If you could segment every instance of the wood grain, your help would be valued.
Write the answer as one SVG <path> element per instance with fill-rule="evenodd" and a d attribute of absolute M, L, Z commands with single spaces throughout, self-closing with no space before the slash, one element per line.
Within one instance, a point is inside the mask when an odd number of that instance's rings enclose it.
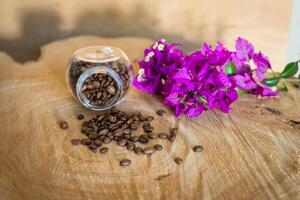
<path fill-rule="evenodd" d="M 15 63 L 6 53 L 0 53 L 0 191 L 1 199 L 147 199 L 291 199 L 298 199 L 300 190 L 299 164 L 300 158 L 300 127 L 296 125 L 292 126 L 288 120 L 300 120 L 300 91 L 291 87 L 288 93 L 282 94 L 280 98 L 260 99 L 246 95 L 233 105 L 232 112 L 228 115 L 216 111 L 208 112 L 193 120 L 182 118 L 176 119 L 169 110 L 165 117 L 155 116 L 154 126 L 157 132 L 179 125 L 179 134 L 174 143 L 158 141 L 164 146 L 164 150 L 150 157 L 136 155 L 114 145 L 110 145 L 110 152 L 106 155 L 95 154 L 82 147 L 72 146 L 70 140 L 77 137 L 81 138 L 80 123 L 76 118 L 77 114 L 82 113 L 89 117 L 96 114 L 84 108 L 73 99 L 65 84 L 65 69 L 69 56 L 78 48 L 91 45 L 105 45 L 118 46 L 127 53 L 133 62 L 141 57 L 143 49 L 152 42 L 146 39 L 130 38 L 109 39 L 93 37 L 77 37 L 48 44 L 41 49 L 42 54 L 38 61 L 26 63 L 22 65 Z M 154 114 L 156 110 L 163 107 L 158 97 L 140 93 L 132 87 L 126 100 L 120 104 L 119 109 L 139 110 L 146 114 Z M 119 167 L 119 160 L 126 157 L 132 160 L 131 166 L 126 168 Z M 70 128 L 62 131 L 57 123 L 61 120 L 69 121 Z M 203 144 L 204 152 L 194 153 L 191 148 L 197 144 Z M 184 158 L 184 164 L 180 166 L 176 165 L 173 160 L 177 156 Z"/>

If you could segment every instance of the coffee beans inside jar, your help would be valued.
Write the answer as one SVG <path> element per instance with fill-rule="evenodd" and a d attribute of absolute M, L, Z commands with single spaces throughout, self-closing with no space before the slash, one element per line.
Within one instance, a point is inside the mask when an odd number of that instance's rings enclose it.
<path fill-rule="evenodd" d="M 70 89 L 74 96 L 86 107 L 93 110 L 105 110 L 110 108 L 122 101 L 130 86 L 133 75 L 132 67 L 128 58 L 122 50 L 112 47 L 100 47 L 89 47 L 78 50 L 74 53 L 69 62 L 67 73 L 67 82 Z"/>

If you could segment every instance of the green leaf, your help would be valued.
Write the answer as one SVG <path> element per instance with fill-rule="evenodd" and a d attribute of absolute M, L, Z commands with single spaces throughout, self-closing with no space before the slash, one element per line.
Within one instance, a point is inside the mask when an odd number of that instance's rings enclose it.
<path fill-rule="evenodd" d="M 288 78 L 293 76 L 297 73 L 298 69 L 298 61 L 296 62 L 292 62 L 286 65 L 283 71 L 281 72 L 280 77 L 284 78 Z"/>
<path fill-rule="evenodd" d="M 233 62 L 229 62 L 225 67 L 225 71 L 228 76 L 230 76 L 235 75 L 237 71 L 236 67 Z"/>
<path fill-rule="evenodd" d="M 199 95 L 201 96 L 198 96 L 198 101 L 200 101 L 204 103 L 205 105 L 209 103 L 207 101 L 203 96 Z"/>
<path fill-rule="evenodd" d="M 267 78 L 263 80 L 264 84 L 266 84 L 266 85 L 271 87 L 277 85 L 280 80 L 280 77 L 274 77 L 270 78 Z"/>
<path fill-rule="evenodd" d="M 242 90 L 238 88 L 235 88 L 235 90 L 236 90 L 238 94 L 248 94 L 248 93 L 246 90 Z"/>

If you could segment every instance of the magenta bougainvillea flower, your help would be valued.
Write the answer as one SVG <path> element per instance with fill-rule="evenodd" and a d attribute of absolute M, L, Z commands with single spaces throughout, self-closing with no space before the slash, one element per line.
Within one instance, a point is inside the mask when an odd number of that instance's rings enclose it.
<path fill-rule="evenodd" d="M 258 96 L 274 96 L 278 94 L 262 83 L 264 79 L 266 71 L 272 67 L 267 57 L 260 52 L 255 52 L 254 46 L 245 39 L 239 38 L 236 40 L 235 51 L 228 50 L 222 43 L 218 42 L 215 48 L 205 43 L 199 50 L 186 55 L 182 52 L 177 44 L 169 44 L 163 39 L 156 42 L 149 48 L 145 49 L 144 54 L 144 59 L 139 62 L 140 69 L 138 74 L 133 81 L 134 86 L 140 90 L 152 94 L 157 94 L 162 96 L 164 105 L 168 106 L 174 110 L 176 116 L 185 115 L 189 117 L 195 117 L 208 110 L 217 109 L 226 113 L 230 110 L 230 106 L 238 97 L 237 89 L 243 90 Z M 229 64 L 235 73 L 228 75 L 226 69 Z"/>

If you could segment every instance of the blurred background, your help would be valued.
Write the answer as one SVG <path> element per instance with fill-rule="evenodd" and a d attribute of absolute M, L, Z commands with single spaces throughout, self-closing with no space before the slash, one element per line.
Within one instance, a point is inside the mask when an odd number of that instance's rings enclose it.
<path fill-rule="evenodd" d="M 236 38 L 240 35 L 251 41 L 257 49 L 268 55 L 275 70 L 281 69 L 288 60 L 293 58 L 297 35 L 293 27 L 297 27 L 296 12 L 299 7 L 299 0 L 261 0 L 212 0 L 208 1 L 202 0 L 153 0 L 149 1 L 135 0 L 24 0 L 0 0 L 0 50 L 7 53 L 18 62 L 24 62 L 38 59 L 40 52 L 40 47 L 49 42 L 73 36 L 86 35 L 94 35 L 102 37 L 117 37 L 124 36 L 145 37 L 153 40 L 163 38 L 173 42 L 182 43 L 186 51 L 192 51 L 200 47 L 204 41 L 214 44 L 219 40 L 232 48 Z M 300 51 L 295 54 L 300 56 Z"/>

